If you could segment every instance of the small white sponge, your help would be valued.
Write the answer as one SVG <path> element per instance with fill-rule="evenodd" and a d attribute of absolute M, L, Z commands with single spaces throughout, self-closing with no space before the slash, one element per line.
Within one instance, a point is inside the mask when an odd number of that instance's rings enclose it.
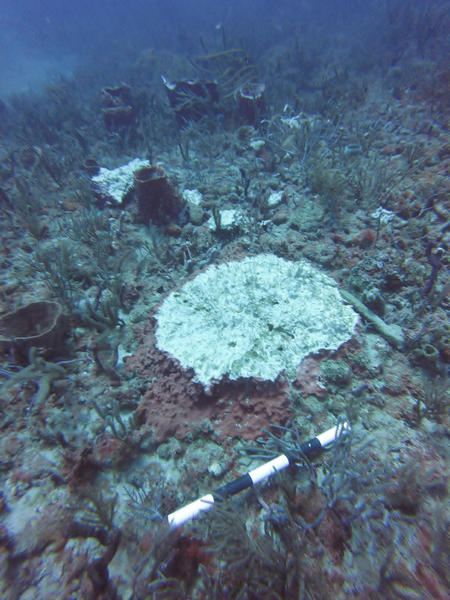
<path fill-rule="evenodd" d="M 249 377 L 273 381 L 284 370 L 290 379 L 295 377 L 297 367 L 305 356 L 321 349 L 336 349 L 351 337 L 358 319 L 357 313 L 342 300 L 335 281 L 305 261 L 291 262 L 270 254 L 262 254 L 239 261 L 211 266 L 168 296 L 163 302 L 156 314 L 157 325 L 156 336 L 158 348 L 171 354 L 183 367 L 195 370 L 195 380 L 207 387 L 225 376 L 232 380 Z"/>
<path fill-rule="evenodd" d="M 111 199 L 120 204 L 133 186 L 133 176 L 135 171 L 141 168 L 150 166 L 149 161 L 138 159 L 134 159 L 127 164 L 111 170 L 104 167 L 100 168 L 98 175 L 93 176 L 92 180 L 97 187 L 98 192 L 103 196 Z"/>

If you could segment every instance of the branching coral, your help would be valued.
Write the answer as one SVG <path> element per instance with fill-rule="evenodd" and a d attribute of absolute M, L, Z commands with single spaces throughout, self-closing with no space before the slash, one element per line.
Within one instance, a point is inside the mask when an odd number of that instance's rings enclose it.
<path fill-rule="evenodd" d="M 38 389 L 35 396 L 34 401 L 37 406 L 41 406 L 49 395 L 51 387 L 53 381 L 67 376 L 66 370 L 62 363 L 51 362 L 38 355 L 36 348 L 31 348 L 29 354 L 29 365 L 17 371 L 2 371 L 8 378 L 0 388 L 1 395 L 7 394 L 16 386 L 31 383 L 36 384 Z"/>

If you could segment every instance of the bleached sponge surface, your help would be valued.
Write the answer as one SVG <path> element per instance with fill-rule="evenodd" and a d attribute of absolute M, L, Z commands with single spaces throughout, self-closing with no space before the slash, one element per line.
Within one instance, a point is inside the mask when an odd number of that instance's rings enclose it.
<path fill-rule="evenodd" d="M 358 319 L 357 314 L 342 298 L 334 280 L 305 261 L 292 262 L 270 254 L 261 254 L 244 260 L 212 265 L 177 290 L 169 294 L 156 313 L 157 324 L 156 335 L 158 348 L 171 354 L 186 368 L 195 370 L 195 380 L 207 387 L 225 376 L 232 380 L 251 377 L 266 380 L 274 380 L 283 370 L 291 378 L 295 377 L 296 369 L 304 357 L 321 349 L 336 349 L 351 337 Z"/>
<path fill-rule="evenodd" d="M 148 161 L 139 159 L 134 159 L 127 164 L 111 170 L 104 167 L 100 168 L 98 175 L 93 176 L 92 180 L 96 185 L 98 190 L 102 195 L 111 199 L 118 203 L 122 203 L 123 199 L 133 186 L 133 176 L 135 171 L 139 169 L 150 165 Z"/>

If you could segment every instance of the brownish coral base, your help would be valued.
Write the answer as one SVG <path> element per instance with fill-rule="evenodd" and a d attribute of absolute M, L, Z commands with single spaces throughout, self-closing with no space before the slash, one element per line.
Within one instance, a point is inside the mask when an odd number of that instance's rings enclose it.
<path fill-rule="evenodd" d="M 262 429 L 267 429 L 270 424 L 284 425 L 293 416 L 284 384 L 278 383 L 262 383 L 250 380 L 220 383 L 207 393 L 201 385 L 193 382 L 192 372 L 182 368 L 178 362 L 156 348 L 153 323 L 149 320 L 137 334 L 141 339 L 141 344 L 135 354 L 126 361 L 128 367 L 150 383 L 136 411 L 138 424 L 154 427 L 155 441 L 161 442 L 173 437 L 183 439 L 199 430 L 217 439 L 224 440 L 230 437 L 250 440 L 262 436 Z"/>

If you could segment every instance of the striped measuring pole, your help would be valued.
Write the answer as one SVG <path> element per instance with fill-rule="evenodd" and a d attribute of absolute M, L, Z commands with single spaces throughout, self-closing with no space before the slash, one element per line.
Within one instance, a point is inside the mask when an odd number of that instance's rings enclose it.
<path fill-rule="evenodd" d="M 234 495 L 272 476 L 297 462 L 299 453 L 295 452 L 295 457 L 288 454 L 283 454 L 250 471 L 244 475 L 224 485 L 211 493 L 207 494 L 171 513 L 167 517 L 170 529 L 174 529 L 193 519 L 201 513 L 210 509 L 214 503 Z M 303 454 L 307 456 L 323 450 L 332 443 L 342 434 L 350 431 L 350 424 L 344 422 L 301 444 L 300 449 Z"/>

